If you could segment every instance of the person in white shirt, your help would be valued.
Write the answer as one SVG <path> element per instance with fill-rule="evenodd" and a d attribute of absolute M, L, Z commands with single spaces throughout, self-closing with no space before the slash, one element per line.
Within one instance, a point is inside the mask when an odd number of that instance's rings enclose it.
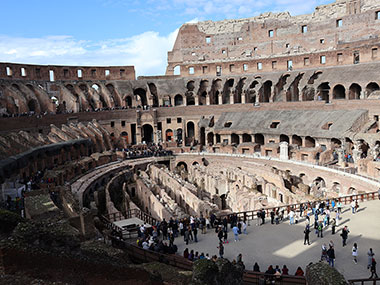
<path fill-rule="evenodd" d="M 355 215 L 356 209 L 356 205 L 355 200 L 352 200 L 351 205 L 353 215 L 354 213 Z"/>

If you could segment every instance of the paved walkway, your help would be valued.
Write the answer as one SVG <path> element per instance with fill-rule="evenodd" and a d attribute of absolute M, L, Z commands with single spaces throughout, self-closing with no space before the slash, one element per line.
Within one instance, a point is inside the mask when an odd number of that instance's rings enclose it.
<path fill-rule="evenodd" d="M 251 221 L 247 231 L 248 235 L 239 235 L 240 241 L 234 242 L 233 232 L 229 228 L 228 237 L 229 243 L 225 245 L 225 257 L 231 260 L 235 259 L 239 253 L 243 253 L 243 261 L 247 269 L 252 270 L 254 262 L 258 262 L 261 271 L 266 271 L 269 265 L 279 265 L 281 269 L 285 263 L 289 269 L 289 273 L 293 275 L 299 265 L 304 270 L 309 263 L 319 261 L 321 254 L 321 247 L 323 243 L 328 244 L 331 239 L 334 243 L 336 257 L 335 266 L 347 279 L 366 278 L 370 276 L 370 272 L 367 268 L 367 251 L 372 247 L 378 264 L 380 264 L 380 200 L 361 202 L 359 210 L 356 214 L 352 214 L 349 204 L 344 206 L 339 224 L 336 228 L 336 235 L 331 235 L 331 227 L 324 229 L 324 238 L 318 238 L 314 230 L 310 234 L 311 246 L 303 244 L 305 222 L 303 218 L 297 225 L 290 225 L 288 220 L 278 225 L 271 225 L 268 218 L 265 225 L 257 226 L 255 221 Z M 207 253 L 211 256 L 218 255 L 218 239 L 214 230 L 210 230 L 205 234 L 198 233 L 198 243 L 190 243 L 187 247 L 182 237 L 177 238 L 175 243 L 178 247 L 178 251 L 181 255 L 186 247 L 195 251 Z M 341 230 L 346 224 L 350 231 L 346 247 L 342 247 Z M 358 264 L 354 264 L 351 251 L 354 242 L 358 243 Z M 312 226 L 315 218 L 311 217 Z"/>

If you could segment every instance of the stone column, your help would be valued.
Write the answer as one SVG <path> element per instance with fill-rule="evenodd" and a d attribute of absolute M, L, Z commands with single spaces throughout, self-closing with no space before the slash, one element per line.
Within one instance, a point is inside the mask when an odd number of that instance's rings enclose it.
<path fill-rule="evenodd" d="M 234 92 L 232 91 L 230 91 L 229 100 L 230 98 L 230 104 L 234 104 Z"/>
<path fill-rule="evenodd" d="M 338 165 L 342 166 L 340 167 L 345 167 L 346 165 L 345 166 L 344 154 L 344 150 L 340 148 L 341 149 L 338 149 L 336 150 L 338 154 Z"/>
<path fill-rule="evenodd" d="M 244 104 L 246 103 L 246 92 L 242 92 L 241 97 L 241 103 Z"/>
<path fill-rule="evenodd" d="M 195 97 L 195 105 L 198 106 L 199 104 L 199 97 L 197 94 Z"/>
<path fill-rule="evenodd" d="M 280 159 L 283 160 L 288 160 L 289 158 L 289 153 L 288 155 L 289 148 L 289 144 L 287 142 L 283 141 L 284 142 L 280 142 L 279 147 L 280 145 Z"/>
<path fill-rule="evenodd" d="M 223 104 L 223 97 L 221 91 L 218 96 L 218 104 L 221 105 Z"/>
<path fill-rule="evenodd" d="M 206 105 L 210 105 L 210 96 L 208 93 L 206 96 Z"/>

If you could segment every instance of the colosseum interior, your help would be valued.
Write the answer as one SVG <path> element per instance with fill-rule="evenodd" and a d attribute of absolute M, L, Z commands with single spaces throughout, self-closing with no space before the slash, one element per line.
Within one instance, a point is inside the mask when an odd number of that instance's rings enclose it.
<path fill-rule="evenodd" d="M 208 21 L 182 24 L 172 50 L 168 52 L 166 75 L 135 77 L 134 66 L 58 66 L 0 63 L 0 179 L 3 202 L 19 198 L 19 190 L 25 186 L 23 215 L 32 221 L 57 215 L 69 221 L 83 239 L 92 239 L 99 230 L 99 222 L 130 218 L 136 212 L 142 220 L 182 219 L 191 216 L 223 215 L 291 205 L 363 194 L 378 195 L 380 168 L 380 51 L 380 3 L 376 0 L 337 0 L 331 4 L 316 7 L 311 15 L 292 16 L 287 12 L 262 14 L 252 18 L 214 22 Z M 33 199 L 46 196 L 48 201 L 39 207 Z"/>

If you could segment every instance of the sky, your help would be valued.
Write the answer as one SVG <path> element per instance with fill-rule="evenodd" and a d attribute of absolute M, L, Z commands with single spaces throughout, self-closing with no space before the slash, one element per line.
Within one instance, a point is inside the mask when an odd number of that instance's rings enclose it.
<path fill-rule="evenodd" d="M 0 0 L 2 12 L 0 30 L 0 62 L 10 62 L 36 64 L 67 65 L 96 65 L 101 66 L 124 65 L 135 65 L 136 75 L 161 75 L 165 73 L 167 61 L 167 52 L 172 49 L 179 28 L 183 23 L 210 20 L 216 21 L 220 20 L 252 17 L 268 11 L 277 12 L 289 11 L 293 15 L 312 13 L 316 6 L 335 2 L 333 0 L 191 0 L 42 0 Z"/>

